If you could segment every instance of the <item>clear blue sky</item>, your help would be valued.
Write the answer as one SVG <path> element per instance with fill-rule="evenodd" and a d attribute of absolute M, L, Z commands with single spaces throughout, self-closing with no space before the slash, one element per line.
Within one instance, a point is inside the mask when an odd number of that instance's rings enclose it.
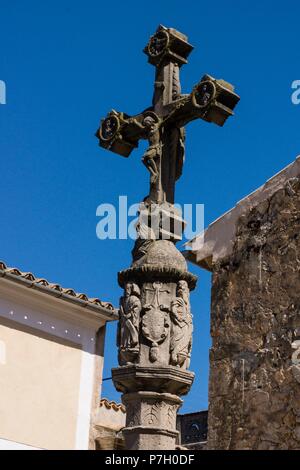
<path fill-rule="evenodd" d="M 300 152 L 300 107 L 291 104 L 291 82 L 300 78 L 299 18 L 300 4 L 298 0 L 282 3 L 269 0 L 258 2 L 242 0 L 182 2 L 178 0 L 142 1 L 43 1 L 0 0 L 0 78 L 7 84 L 7 105 L 0 105 L 1 206 L 0 258 L 9 264 L 88 294 L 112 301 L 117 306 L 120 293 L 115 274 L 130 264 L 131 240 L 101 241 L 96 238 L 96 207 L 103 202 L 117 203 L 119 195 L 128 195 L 130 204 L 143 198 L 148 187 L 148 174 L 140 162 L 143 147 L 134 152 L 128 160 L 99 148 L 94 134 L 100 119 L 112 108 L 134 114 L 151 104 L 154 68 L 148 64 L 142 49 L 159 23 L 176 28 L 187 34 L 195 48 L 181 74 L 184 93 L 189 91 L 205 72 L 232 82 L 241 97 L 235 116 L 222 128 L 195 120 L 187 129 L 187 157 L 183 176 L 178 185 L 176 200 L 180 203 L 205 203 L 205 226 L 230 208 L 239 200 L 293 160 Z M 197 377 L 191 392 L 186 398 L 182 411 L 194 411 L 207 407 L 210 291 L 210 274 L 191 266 L 191 270 L 199 276 L 198 290 L 191 297 L 195 322 L 193 359 L 191 366 Z M 110 367 L 116 365 L 115 324 L 108 327 L 105 361 L 105 376 L 110 376 Z M 111 383 L 105 382 L 102 393 L 110 399 L 120 400 Z"/>

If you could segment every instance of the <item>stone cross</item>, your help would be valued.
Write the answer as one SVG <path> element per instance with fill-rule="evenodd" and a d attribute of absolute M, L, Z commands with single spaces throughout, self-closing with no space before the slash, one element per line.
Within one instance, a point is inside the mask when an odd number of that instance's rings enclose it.
<path fill-rule="evenodd" d="M 190 302 L 190 292 L 196 286 L 196 277 L 188 271 L 186 260 L 174 244 L 181 237 L 177 226 L 184 223 L 173 206 L 176 181 L 181 175 L 184 158 L 184 125 L 193 120 L 199 118 L 222 126 L 239 100 L 230 84 L 205 75 L 188 95 L 181 94 L 179 75 L 180 67 L 187 62 L 187 58 L 192 49 L 186 36 L 173 29 L 159 26 L 144 50 L 150 63 L 156 67 L 153 102 L 151 107 L 134 116 L 112 110 L 102 122 L 97 134 L 101 146 L 127 158 L 141 139 L 148 139 L 149 146 L 143 157 L 143 162 L 150 173 L 150 191 L 140 208 L 140 215 L 137 227 L 138 237 L 132 252 L 133 260 L 132 265 L 118 274 L 119 285 L 125 290 L 120 300 L 117 340 L 119 367 L 112 369 L 113 382 L 118 391 L 123 393 L 122 400 L 126 407 L 126 426 L 122 431 L 125 438 L 126 449 L 171 450 L 175 448 L 178 432 L 176 428 L 176 413 L 182 403 L 180 396 L 187 394 L 194 380 L 194 373 L 188 370 L 191 356 L 193 324 Z M 153 225 L 151 216 L 158 210 L 159 215 Z M 159 231 L 154 231 L 154 225 L 159 227 Z M 163 222 L 170 222 L 168 228 Z"/>
<path fill-rule="evenodd" d="M 152 288 L 145 287 L 145 292 L 149 291 L 152 295 L 153 294 L 150 304 L 151 305 L 155 307 L 159 307 L 161 305 L 160 298 L 160 293 L 167 292 L 165 293 L 170 293 L 169 289 L 164 289 L 162 288 L 162 284 L 159 282 L 154 282 Z"/>
<path fill-rule="evenodd" d="M 181 176 L 184 159 L 185 148 L 184 144 L 185 136 L 184 126 L 191 121 L 199 118 L 222 126 L 227 118 L 232 115 L 232 111 L 239 100 L 239 96 L 235 94 L 233 86 L 222 80 L 217 80 L 207 75 L 195 86 L 190 94 L 182 94 L 179 75 L 180 67 L 187 62 L 187 58 L 193 48 L 188 42 L 186 36 L 176 30 L 160 25 L 143 51 L 148 55 L 148 61 L 156 67 L 153 101 L 152 105 L 141 113 L 134 116 L 112 110 L 102 122 L 97 134 L 101 146 L 125 157 L 129 156 L 132 150 L 136 148 L 140 139 L 148 139 L 149 147 L 143 157 L 143 162 L 150 172 L 150 190 L 147 200 L 152 203 L 160 204 L 165 203 L 174 204 L 175 182 Z"/>

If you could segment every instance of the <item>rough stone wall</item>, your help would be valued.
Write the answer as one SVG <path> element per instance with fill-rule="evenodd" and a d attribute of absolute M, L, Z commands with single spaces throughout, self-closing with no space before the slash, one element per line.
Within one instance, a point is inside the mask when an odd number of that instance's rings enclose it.
<path fill-rule="evenodd" d="M 208 448 L 213 449 L 300 449 L 300 268 L 300 182 L 298 178 L 292 178 L 269 198 L 240 217 L 238 223 L 233 252 L 229 259 L 224 259 L 214 267 L 212 291 L 211 333 L 213 341 L 210 357 L 209 423 Z"/>

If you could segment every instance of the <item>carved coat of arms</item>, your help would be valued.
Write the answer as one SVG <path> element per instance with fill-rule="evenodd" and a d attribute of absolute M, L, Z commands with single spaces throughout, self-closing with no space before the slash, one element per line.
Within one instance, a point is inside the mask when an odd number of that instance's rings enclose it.
<path fill-rule="evenodd" d="M 152 300 L 144 306 L 144 314 L 142 318 L 142 332 L 145 338 L 151 343 L 150 352 L 150 359 L 153 363 L 158 360 L 159 346 L 167 337 L 169 333 L 170 325 L 168 310 L 169 310 L 166 306 L 160 303 L 160 293 L 165 292 L 169 293 L 169 289 L 163 289 L 163 284 L 159 282 L 153 282 L 153 289 L 147 289 L 154 293 L 153 294 Z"/>

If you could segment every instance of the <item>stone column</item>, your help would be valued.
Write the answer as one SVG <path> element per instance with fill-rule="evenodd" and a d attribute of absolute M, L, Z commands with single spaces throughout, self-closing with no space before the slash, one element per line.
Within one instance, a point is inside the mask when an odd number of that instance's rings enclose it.
<path fill-rule="evenodd" d="M 127 411 L 126 426 L 123 432 L 125 437 L 126 449 L 169 450 L 175 449 L 176 439 L 178 435 L 176 428 L 176 414 L 182 403 L 180 396 L 188 393 L 195 375 L 188 370 L 190 360 L 192 341 L 192 316 L 190 308 L 189 293 L 195 286 L 197 278 L 187 271 L 186 261 L 173 242 L 168 240 L 138 240 L 133 251 L 134 260 L 130 268 L 119 273 L 119 285 L 124 288 L 124 295 L 120 301 L 120 316 L 118 328 L 119 367 L 112 370 L 113 381 L 117 390 L 123 392 L 122 399 Z"/>

